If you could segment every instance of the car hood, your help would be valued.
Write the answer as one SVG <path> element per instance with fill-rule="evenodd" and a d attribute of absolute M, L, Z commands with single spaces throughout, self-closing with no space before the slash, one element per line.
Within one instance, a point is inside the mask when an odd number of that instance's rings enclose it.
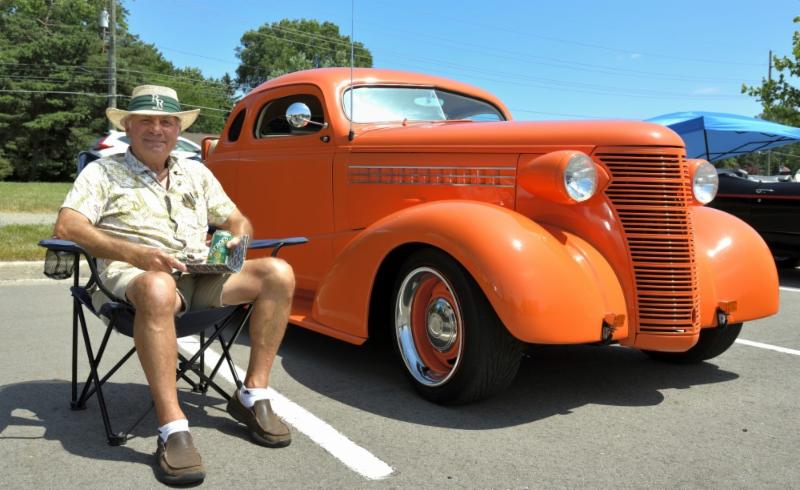
<path fill-rule="evenodd" d="M 356 133 L 351 151 L 374 151 L 382 149 L 417 151 L 421 149 L 467 147 L 472 150 L 483 148 L 495 151 L 524 152 L 526 147 L 543 146 L 578 146 L 591 145 L 614 146 L 654 146 L 683 147 L 683 140 L 670 129 L 660 125 L 645 122 L 613 120 L 607 121 L 520 122 L 516 121 L 492 122 L 471 122 L 413 123 L 403 126 L 377 126 L 367 127 Z"/>

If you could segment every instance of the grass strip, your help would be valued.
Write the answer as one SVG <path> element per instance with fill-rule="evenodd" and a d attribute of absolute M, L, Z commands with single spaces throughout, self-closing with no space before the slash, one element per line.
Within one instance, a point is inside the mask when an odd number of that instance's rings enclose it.
<path fill-rule="evenodd" d="M 0 182 L 0 212 L 57 212 L 72 184 L 68 183 L 18 182 Z"/>
<path fill-rule="evenodd" d="M 37 245 L 40 240 L 48 238 L 52 236 L 53 225 L 10 225 L 0 227 L 0 261 L 23 261 L 44 260 L 45 250 Z"/>

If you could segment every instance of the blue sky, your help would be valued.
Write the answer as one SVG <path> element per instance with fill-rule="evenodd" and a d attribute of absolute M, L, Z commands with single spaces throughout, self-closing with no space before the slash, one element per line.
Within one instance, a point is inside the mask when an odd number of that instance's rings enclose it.
<path fill-rule="evenodd" d="M 644 119 L 666 113 L 689 110 L 727 112 L 755 117 L 760 111 L 760 104 L 740 91 L 741 83 L 758 84 L 767 73 L 769 49 L 781 56 L 791 55 L 794 16 L 800 15 L 800 0 L 673 0 L 669 2 L 628 1 L 545 1 L 354 0 L 354 37 L 372 52 L 374 66 L 422 72 L 455 79 L 487 89 L 502 99 L 518 120 L 615 118 Z M 332 21 L 348 36 L 351 30 L 351 0 L 257 1 L 233 0 L 125 0 L 130 30 L 155 46 L 177 66 L 195 66 L 208 76 L 234 75 L 238 62 L 235 51 L 243 32 L 284 18 Z"/>

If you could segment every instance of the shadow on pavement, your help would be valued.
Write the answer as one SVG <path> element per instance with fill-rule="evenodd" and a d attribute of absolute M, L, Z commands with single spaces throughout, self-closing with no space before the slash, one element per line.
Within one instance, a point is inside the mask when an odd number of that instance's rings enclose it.
<path fill-rule="evenodd" d="M 401 371 L 400 362 L 388 346 L 355 346 L 294 327 L 289 329 L 281 349 L 283 368 L 294 380 L 323 395 L 340 402 L 385 417 L 429 426 L 475 430 L 516 426 L 556 415 L 568 414 L 575 408 L 590 404 L 630 407 L 659 405 L 664 399 L 661 389 L 689 389 L 695 386 L 729 381 L 739 378 L 737 374 L 723 370 L 711 363 L 683 366 L 655 362 L 636 350 L 618 347 L 576 346 L 533 346 L 522 362 L 518 375 L 509 389 L 483 402 L 463 406 L 445 407 L 428 402 L 417 395 Z"/>
<path fill-rule="evenodd" d="M 143 453 L 128 446 L 112 447 L 108 445 L 97 400 L 94 396 L 87 402 L 85 410 L 72 411 L 69 406 L 70 396 L 70 382 L 62 380 L 24 382 L 0 387 L 0 434 L 10 427 L 40 427 L 45 430 L 42 436 L 20 436 L 19 438 L 41 438 L 60 442 L 64 449 L 73 454 L 93 459 L 140 463 L 151 467 L 155 450 L 155 437 L 156 418 L 152 410 L 132 432 L 129 439 L 136 437 L 153 437 L 152 452 Z M 118 384 L 110 382 L 105 385 L 103 390 L 110 413 L 112 427 L 115 432 L 125 431 L 146 411 L 151 401 L 147 384 L 122 383 Z M 193 427 L 210 427 L 237 437 L 242 437 L 241 429 L 224 411 L 224 400 L 216 396 L 200 394 L 181 389 L 180 396 L 182 407 Z M 0 436 L 0 440 L 17 438 L 13 436 Z M 28 433 L 32 431 L 23 430 L 9 432 Z"/>
<path fill-rule="evenodd" d="M 796 268 L 791 269 L 778 269 L 779 279 L 780 286 L 787 287 L 800 288 L 800 269 Z"/>

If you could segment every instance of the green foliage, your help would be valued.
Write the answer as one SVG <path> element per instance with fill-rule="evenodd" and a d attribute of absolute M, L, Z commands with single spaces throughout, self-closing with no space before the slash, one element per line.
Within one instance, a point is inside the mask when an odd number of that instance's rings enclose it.
<path fill-rule="evenodd" d="M 762 103 L 763 109 L 762 118 L 791 126 L 800 126 L 800 90 L 789 83 L 789 78 L 800 76 L 800 31 L 794 31 L 793 39 L 792 57 L 773 56 L 774 70 L 778 78 L 767 79 L 763 78 L 760 86 L 754 86 L 742 85 L 742 92 L 754 97 Z M 800 23 L 800 17 L 794 17 L 793 23 Z"/>
<path fill-rule="evenodd" d="M 760 86 L 754 86 L 742 85 L 742 92 L 756 98 L 762 105 L 762 113 L 758 116 L 764 119 L 792 126 L 800 127 L 800 90 L 789 82 L 793 78 L 800 77 L 800 31 L 796 30 L 793 35 L 792 57 L 773 55 L 774 75 L 772 79 L 763 78 Z M 736 159 L 728 165 L 736 165 L 753 173 L 767 174 L 776 173 L 781 166 L 788 167 L 793 174 L 800 166 L 800 144 L 792 144 L 770 152 L 750 154 Z M 796 24 L 800 24 L 800 17 L 795 17 L 792 21 Z"/>
<path fill-rule="evenodd" d="M 106 43 L 100 34 L 96 21 L 109 0 L 0 0 L 0 180 L 39 181 L 70 181 L 74 176 L 76 154 L 86 149 L 109 128 L 105 115 L 109 78 Z M 267 79 L 292 71 L 320 66 L 349 66 L 350 38 L 340 35 L 336 24 L 306 20 L 285 20 L 244 33 L 237 53 L 242 61 L 235 82 L 227 73 L 220 79 L 206 78 L 197 67 L 177 68 L 153 45 L 128 32 L 125 8 L 117 6 L 116 55 L 117 107 L 126 107 L 133 88 L 141 83 L 173 86 L 185 108 L 201 107 L 200 116 L 191 131 L 217 134 L 222 128 L 228 111 L 233 105 L 237 86 L 247 91 Z M 355 66 L 372 66 L 372 55 L 361 43 L 355 43 Z"/>
<path fill-rule="evenodd" d="M 0 179 L 55 181 L 72 181 L 77 153 L 87 148 L 109 128 L 104 113 L 107 103 L 108 82 L 107 53 L 96 22 L 107 0 L 0 0 Z M 233 105 L 233 91 L 230 76 L 225 86 L 221 80 L 205 78 L 197 68 L 176 68 L 152 45 L 127 32 L 126 10 L 117 7 L 117 45 L 116 54 L 118 107 L 127 107 L 127 97 L 136 85 L 154 83 L 174 87 L 184 106 L 202 106 L 201 116 L 191 130 L 212 133 L 222 130 L 225 112 Z"/>
<path fill-rule="evenodd" d="M 236 72 L 238 87 L 245 92 L 250 90 L 267 80 L 290 72 L 318 67 L 350 66 L 350 38 L 340 34 L 338 26 L 330 22 L 319 23 L 315 20 L 291 20 L 285 19 L 278 22 L 263 25 L 256 30 L 246 31 L 241 39 L 241 46 L 236 48 L 237 56 L 242 60 Z M 372 67 L 372 54 L 361 43 L 355 42 L 354 47 L 355 67 Z"/>
<path fill-rule="evenodd" d="M 0 181 L 4 180 L 6 177 L 10 176 L 13 172 L 13 167 L 10 161 L 4 157 L 3 153 L 4 152 L 0 151 Z"/>

